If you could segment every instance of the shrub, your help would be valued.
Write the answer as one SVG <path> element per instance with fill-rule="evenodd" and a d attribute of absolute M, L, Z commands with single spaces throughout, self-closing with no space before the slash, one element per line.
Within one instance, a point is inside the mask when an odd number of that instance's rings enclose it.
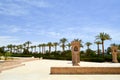
<path fill-rule="evenodd" d="M 104 58 L 99 58 L 95 57 L 97 58 L 80 58 L 81 61 L 85 61 L 94 62 L 104 62 L 105 61 Z"/>
<path fill-rule="evenodd" d="M 0 56 L 4 56 L 3 55 L 0 51 Z"/>
<path fill-rule="evenodd" d="M 85 54 L 87 55 L 85 56 L 96 56 L 96 55 L 95 51 L 91 50 L 92 49 L 87 49 Z"/>
<path fill-rule="evenodd" d="M 104 56 L 105 61 L 110 62 L 112 61 L 112 55 L 110 53 L 109 55 L 105 55 L 105 58 Z"/>
<path fill-rule="evenodd" d="M 11 54 L 10 52 L 6 52 L 4 56 L 5 56 L 5 60 L 9 59 L 8 58 L 9 56 L 10 58 Z"/>
<path fill-rule="evenodd" d="M 32 57 L 32 54 L 25 54 L 21 53 L 23 54 L 12 54 L 13 57 Z"/>

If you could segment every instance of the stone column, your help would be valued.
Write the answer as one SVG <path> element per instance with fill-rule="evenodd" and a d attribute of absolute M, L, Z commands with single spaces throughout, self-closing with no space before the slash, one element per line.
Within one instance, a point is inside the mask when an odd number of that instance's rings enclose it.
<path fill-rule="evenodd" d="M 79 64 L 78 64 L 80 61 L 80 41 L 72 41 L 71 43 L 72 49 L 71 47 L 72 55 L 72 62 L 73 66 L 79 66 Z"/>
<path fill-rule="evenodd" d="M 117 55 L 118 51 L 117 53 L 118 47 L 116 46 L 111 46 L 112 58 L 112 62 L 117 63 L 118 62 L 117 57 Z"/>

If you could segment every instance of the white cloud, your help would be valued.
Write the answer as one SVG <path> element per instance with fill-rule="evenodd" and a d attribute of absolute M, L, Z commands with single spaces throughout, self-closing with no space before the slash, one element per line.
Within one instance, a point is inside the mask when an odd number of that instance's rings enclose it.
<path fill-rule="evenodd" d="M 25 15 L 29 13 L 28 10 L 27 10 L 21 5 L 19 5 L 15 3 L 8 3 L 10 4 L 6 3 L 0 3 L 0 14 L 9 15 L 16 16 Z"/>
<path fill-rule="evenodd" d="M 47 32 L 49 35 L 54 36 L 60 36 L 60 33 L 56 32 Z"/>
<path fill-rule="evenodd" d="M 9 36 L 0 36 L 0 46 L 4 46 L 10 44 L 14 44 L 18 43 L 18 41 L 19 39 L 15 37 Z"/>
<path fill-rule="evenodd" d="M 43 0 L 18 0 L 18 1 L 27 3 L 27 4 L 41 8 L 51 7 L 49 6 L 51 5 Z"/>
<path fill-rule="evenodd" d="M 44 8 L 51 7 L 50 3 L 46 2 L 48 1 L 42 0 L 13 0 L 15 1 L 11 0 L 7 0 L 12 3 L 15 2 L 17 2 L 23 4 L 25 5 L 23 6 L 31 7 L 29 6 L 34 7 Z"/>
<path fill-rule="evenodd" d="M 112 41 L 120 41 L 120 35 L 119 31 L 115 30 L 117 31 L 112 31 L 110 34 L 110 35 L 112 39 Z"/>
<path fill-rule="evenodd" d="M 20 28 L 15 27 L 11 29 L 10 32 L 15 33 L 21 30 Z"/>
<path fill-rule="evenodd" d="M 107 33 L 111 32 L 112 28 L 111 30 L 111 27 L 109 27 L 102 25 L 98 25 L 100 24 L 96 25 L 92 24 L 94 25 L 89 25 L 89 27 L 82 27 L 81 30 L 85 31 L 83 32 L 92 33 L 98 33 L 103 32 Z"/>
<path fill-rule="evenodd" d="M 20 28 L 20 26 L 14 25 L 10 25 L 4 24 L 6 25 L 1 25 L 0 27 L 2 31 L 2 32 L 9 33 L 16 33 L 25 29 Z"/>
<path fill-rule="evenodd" d="M 36 7 L 43 8 L 50 7 L 50 4 L 42 0 L 13 0 L 15 1 L 11 0 L 7 0 L 9 1 L 0 2 L 0 14 L 6 15 L 17 16 L 21 16 L 30 14 L 30 9 Z"/>

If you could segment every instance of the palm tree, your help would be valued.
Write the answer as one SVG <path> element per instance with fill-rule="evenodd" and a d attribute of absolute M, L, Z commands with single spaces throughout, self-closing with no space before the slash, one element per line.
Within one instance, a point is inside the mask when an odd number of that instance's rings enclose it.
<path fill-rule="evenodd" d="M 88 50 L 91 44 L 92 46 L 92 43 L 91 42 L 86 42 L 85 44 L 87 47 Z"/>
<path fill-rule="evenodd" d="M 32 44 L 30 41 L 28 41 L 24 43 L 27 45 L 27 49 L 29 52 L 29 45 Z"/>
<path fill-rule="evenodd" d="M 10 44 L 7 46 L 9 51 L 12 53 L 13 46 L 14 45 Z"/>
<path fill-rule="evenodd" d="M 65 46 L 66 48 L 65 42 L 66 44 L 67 40 L 66 38 L 61 38 L 63 39 L 60 39 L 61 46 L 63 51 L 65 51 Z"/>
<path fill-rule="evenodd" d="M 38 45 L 39 49 L 39 53 L 41 53 L 41 50 L 42 44 L 40 44 Z"/>
<path fill-rule="evenodd" d="M 111 40 L 113 38 L 110 38 L 109 34 L 102 32 L 104 33 L 101 33 L 98 35 L 96 37 L 97 40 L 101 40 L 102 44 L 102 51 L 104 57 L 104 41 L 107 40 Z"/>
<path fill-rule="evenodd" d="M 49 53 L 51 53 L 51 47 L 54 45 L 50 42 L 49 41 L 47 45 L 49 48 Z"/>
<path fill-rule="evenodd" d="M 9 51 L 9 48 L 7 44 L 6 49 L 6 51 Z"/>
<path fill-rule="evenodd" d="M 120 43 L 118 46 L 118 50 L 120 50 Z"/>
<path fill-rule="evenodd" d="M 23 45 L 20 44 L 19 46 L 20 50 L 21 53 L 23 49 Z"/>
<path fill-rule="evenodd" d="M 13 51 L 15 54 L 16 45 L 13 45 L 13 50 L 15 51 Z"/>
<path fill-rule="evenodd" d="M 17 52 L 22 52 L 23 47 L 24 46 L 20 45 L 15 46 L 17 47 Z"/>
<path fill-rule="evenodd" d="M 102 44 L 100 41 L 96 41 L 95 44 L 97 44 L 97 50 L 98 56 L 100 54 L 99 45 Z"/>
<path fill-rule="evenodd" d="M 68 46 L 69 51 L 71 47 L 71 43 L 69 43 L 65 46 Z"/>
<path fill-rule="evenodd" d="M 5 46 L 0 47 L 2 48 L 3 52 L 5 52 Z"/>
<path fill-rule="evenodd" d="M 80 47 L 84 48 L 82 47 L 84 47 L 82 43 L 80 43 Z"/>
<path fill-rule="evenodd" d="M 33 53 L 33 50 L 34 46 L 29 47 L 31 48 L 31 52 Z"/>
<path fill-rule="evenodd" d="M 44 44 L 40 44 L 42 45 L 42 53 L 45 53 L 45 48 L 46 44 L 42 43 Z"/>
<path fill-rule="evenodd" d="M 32 46 L 34 47 L 34 51 L 36 54 L 36 46 Z"/>
<path fill-rule="evenodd" d="M 23 46 L 24 49 L 26 49 L 26 43 L 24 43 Z"/>
<path fill-rule="evenodd" d="M 18 51 L 19 53 L 19 47 L 20 46 L 16 45 L 16 50 L 15 48 L 17 54 Z"/>
<path fill-rule="evenodd" d="M 60 44 L 56 42 L 53 43 L 53 44 L 55 48 L 55 53 L 57 50 L 57 46 Z"/>
<path fill-rule="evenodd" d="M 119 45 L 114 43 L 110 45 L 113 46 L 117 46 L 118 48 Z"/>

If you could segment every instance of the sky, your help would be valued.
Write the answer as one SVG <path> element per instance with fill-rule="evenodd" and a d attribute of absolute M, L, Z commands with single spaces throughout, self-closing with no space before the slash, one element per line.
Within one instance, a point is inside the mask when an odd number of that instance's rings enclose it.
<path fill-rule="evenodd" d="M 96 37 L 100 32 L 104 32 L 108 34 L 109 34 L 112 39 L 113 40 L 107 41 L 105 41 L 105 48 L 106 48 L 111 44 L 113 43 L 120 44 L 120 34 L 119 29 L 120 31 L 120 0 L 0 0 L 0 46 L 2 46 L 10 44 L 21 44 L 27 41 L 31 41 L 33 46 L 34 45 L 50 42 L 59 42 L 60 39 L 64 37 L 68 39 L 69 42 L 73 41 L 72 40 L 77 38 L 82 40 L 83 44 L 87 43 L 85 42 L 90 42 L 94 44 L 90 48 L 96 48 L 96 46 L 94 43 L 95 39 L 95 35 Z"/>

